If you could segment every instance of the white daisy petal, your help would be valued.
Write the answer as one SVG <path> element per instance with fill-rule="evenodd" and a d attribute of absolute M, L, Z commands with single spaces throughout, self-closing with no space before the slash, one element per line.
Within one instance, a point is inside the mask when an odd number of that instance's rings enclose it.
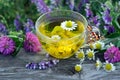
<path fill-rule="evenodd" d="M 94 51 L 89 49 L 89 50 L 86 51 L 86 54 L 89 60 L 93 60 L 92 59 L 94 60 L 95 58 L 95 54 L 94 56 L 95 52 Z"/>
<path fill-rule="evenodd" d="M 103 49 L 105 44 L 104 43 L 100 41 L 96 41 L 94 44 L 94 48 L 97 49 Z"/>
<path fill-rule="evenodd" d="M 115 70 L 117 68 L 111 63 L 110 63 L 107 61 L 104 66 L 104 70 L 107 72 L 110 72 Z"/>
<path fill-rule="evenodd" d="M 97 70 L 99 70 L 102 66 L 102 62 L 98 59 L 97 58 L 95 65 Z"/>
<path fill-rule="evenodd" d="M 61 27 L 65 30 L 71 31 L 75 29 L 76 29 L 77 25 L 75 22 L 68 20 L 70 21 L 64 21 L 61 23 Z"/>
<path fill-rule="evenodd" d="M 84 61 L 85 57 L 85 55 L 83 49 L 82 49 L 76 53 L 76 58 L 80 59 L 81 63 Z"/>

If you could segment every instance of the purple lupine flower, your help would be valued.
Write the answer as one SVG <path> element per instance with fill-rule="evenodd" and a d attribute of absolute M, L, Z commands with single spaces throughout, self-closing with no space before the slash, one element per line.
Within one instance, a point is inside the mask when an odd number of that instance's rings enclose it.
<path fill-rule="evenodd" d="M 120 53 L 119 48 L 118 48 L 114 46 L 113 46 L 109 48 L 108 48 L 104 54 L 104 59 L 109 62 L 112 63 L 118 62 L 120 59 Z"/>
<path fill-rule="evenodd" d="M 2 53 L 4 55 L 8 55 L 13 53 L 15 49 L 15 45 L 14 41 L 10 38 L 6 36 L 2 36 L 1 38 L 0 36 L 0 53 Z"/>
<path fill-rule="evenodd" d="M 84 4 L 85 3 L 89 3 L 89 0 L 82 0 Z"/>
<path fill-rule="evenodd" d="M 58 60 L 54 59 L 56 60 L 43 61 L 42 61 L 38 63 L 32 63 L 34 62 L 26 64 L 26 66 L 25 67 L 29 69 L 37 69 L 44 70 L 51 67 L 55 65 L 60 61 Z"/>
<path fill-rule="evenodd" d="M 22 23 L 20 21 L 20 16 L 18 14 L 14 20 L 14 26 L 15 26 L 17 31 L 21 30 Z"/>
<path fill-rule="evenodd" d="M 0 33 L 5 34 L 7 34 L 6 26 L 4 24 L 0 23 Z"/>
<path fill-rule="evenodd" d="M 33 21 L 31 19 L 27 19 L 27 22 L 24 24 L 24 28 L 25 32 L 29 32 L 33 30 L 35 27 Z"/>
<path fill-rule="evenodd" d="M 79 2 L 78 9 L 81 10 L 82 6 L 87 3 L 89 3 L 89 0 L 82 0 Z"/>
<path fill-rule="evenodd" d="M 30 32 L 27 32 L 26 35 L 24 43 L 24 48 L 26 51 L 33 52 L 37 52 L 41 50 L 41 45 L 37 37 L 37 36 Z"/>
<path fill-rule="evenodd" d="M 73 10 L 75 6 L 74 4 L 74 0 L 67 0 L 66 3 L 69 7 L 72 11 Z"/>
<path fill-rule="evenodd" d="M 101 7 L 103 8 L 107 8 L 107 6 L 105 4 L 101 3 Z"/>
<path fill-rule="evenodd" d="M 61 1 L 59 0 L 50 0 L 50 6 L 49 6 L 51 10 L 53 10 L 59 7 Z"/>
<path fill-rule="evenodd" d="M 113 33 L 115 32 L 115 28 L 111 25 L 110 24 L 106 24 L 104 27 L 108 32 L 108 34 Z"/>
<path fill-rule="evenodd" d="M 43 0 L 31 0 L 31 2 L 35 4 L 37 8 L 38 12 L 43 13 L 51 11 L 50 10 Z"/>
<path fill-rule="evenodd" d="M 99 18 L 100 17 L 96 16 L 91 18 L 91 22 L 93 22 L 98 28 L 100 24 Z"/>
<path fill-rule="evenodd" d="M 86 10 L 85 8 L 86 13 L 86 17 L 91 18 L 89 17 L 93 17 L 93 13 L 90 8 L 90 4 L 86 4 Z"/>
<path fill-rule="evenodd" d="M 45 61 L 40 61 L 42 62 L 38 63 L 39 67 L 39 69 L 42 69 L 43 70 L 48 68 L 49 67 L 49 63 Z"/>
<path fill-rule="evenodd" d="M 112 17 L 110 15 L 110 9 L 107 8 L 103 13 L 103 17 L 102 17 L 104 22 L 106 23 L 104 24 L 110 24 L 112 20 Z"/>

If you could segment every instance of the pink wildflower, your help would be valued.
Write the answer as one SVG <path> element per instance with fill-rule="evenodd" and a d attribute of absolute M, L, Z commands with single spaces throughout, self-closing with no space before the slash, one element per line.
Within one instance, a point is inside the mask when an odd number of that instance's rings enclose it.
<path fill-rule="evenodd" d="M 30 32 L 27 32 L 26 35 L 24 43 L 24 48 L 26 51 L 33 52 L 37 52 L 41 50 L 41 45 L 37 37 L 37 36 Z"/>
<path fill-rule="evenodd" d="M 15 44 L 13 40 L 10 38 L 6 36 L 2 36 L 1 38 L 0 36 L 0 53 L 2 53 L 4 55 L 8 55 L 12 53 L 13 51 L 14 53 L 15 48 Z"/>

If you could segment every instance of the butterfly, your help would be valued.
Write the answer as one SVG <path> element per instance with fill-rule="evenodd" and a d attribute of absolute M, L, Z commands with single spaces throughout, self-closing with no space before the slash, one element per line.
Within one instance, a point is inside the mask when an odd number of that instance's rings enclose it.
<path fill-rule="evenodd" d="M 87 35 L 88 33 L 87 38 L 87 43 L 89 43 L 97 41 L 101 39 L 100 32 L 98 28 L 93 26 L 88 25 L 87 28 Z"/>

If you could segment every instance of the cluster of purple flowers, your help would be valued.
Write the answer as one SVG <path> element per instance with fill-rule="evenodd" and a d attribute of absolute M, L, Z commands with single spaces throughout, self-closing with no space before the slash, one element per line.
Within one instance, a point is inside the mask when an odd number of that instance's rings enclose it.
<path fill-rule="evenodd" d="M 39 52 L 41 49 L 41 44 L 38 39 L 36 35 L 35 35 L 31 32 L 27 32 L 26 35 L 24 42 L 23 46 L 24 44 L 24 49 L 29 52 Z M 4 55 L 8 55 L 11 54 L 15 51 L 16 47 L 16 45 L 12 38 L 10 38 L 6 36 L 1 36 L 0 39 L 0 53 Z"/>
<path fill-rule="evenodd" d="M 105 9 L 102 13 L 102 17 L 98 16 L 92 16 L 94 15 L 91 9 L 90 4 L 91 3 L 86 3 L 86 7 L 85 12 L 86 12 L 86 16 L 88 19 L 90 24 L 93 23 L 96 27 L 100 28 L 100 26 L 104 26 L 104 29 L 107 30 L 108 34 L 115 32 L 114 26 L 112 26 L 112 17 L 110 15 L 110 9 L 103 4 L 102 3 L 103 8 L 105 8 Z M 103 25 L 100 24 L 101 20 L 100 22 L 101 17 L 104 23 Z M 105 6 L 103 6 L 103 5 L 104 5 Z"/>
<path fill-rule="evenodd" d="M 50 10 L 46 4 L 45 4 L 44 0 L 31 0 L 31 2 L 35 4 L 37 8 L 38 12 L 43 13 L 51 11 Z"/>
<path fill-rule="evenodd" d="M 4 24 L 0 23 L 0 33 L 3 34 L 7 34 L 6 26 Z"/>
<path fill-rule="evenodd" d="M 15 19 L 14 20 L 14 26 L 16 27 L 16 31 L 24 30 L 25 34 L 27 32 L 32 32 L 30 31 L 34 30 L 35 27 L 33 21 L 32 20 L 28 18 L 26 22 L 27 23 L 22 23 L 20 19 L 21 19 L 20 15 L 17 15 Z M 25 28 L 22 28 L 23 27 Z"/>
<path fill-rule="evenodd" d="M 114 26 L 112 26 L 112 17 L 110 15 L 110 9 L 106 7 L 105 6 L 105 11 L 103 13 L 103 17 L 102 17 L 105 24 L 104 28 L 108 31 L 108 34 L 115 32 Z"/>
<path fill-rule="evenodd" d="M 51 67 L 55 65 L 60 61 L 55 59 L 54 60 L 44 61 L 43 61 L 39 63 L 30 63 L 26 64 L 26 68 L 31 69 L 37 69 L 44 70 Z"/>
<path fill-rule="evenodd" d="M 86 12 L 86 16 L 89 22 L 90 25 L 91 23 L 94 24 L 93 27 L 95 24 L 95 27 L 99 27 L 100 23 L 99 17 L 100 18 L 99 16 L 94 16 L 94 15 L 91 9 L 90 4 L 91 3 L 86 3 L 86 7 L 85 12 Z"/>
<path fill-rule="evenodd" d="M 20 20 L 20 16 L 18 14 L 14 20 L 14 26 L 16 27 L 16 31 L 22 30 L 21 29 L 22 24 Z"/>
<path fill-rule="evenodd" d="M 109 62 L 111 63 L 120 62 L 120 52 L 119 48 L 118 48 L 114 46 L 113 46 L 109 48 L 105 51 L 104 55 L 104 59 Z"/>
<path fill-rule="evenodd" d="M 31 19 L 27 19 L 27 21 L 24 25 L 24 30 L 25 32 L 29 32 L 33 30 L 34 30 L 35 27 L 33 21 Z"/>

